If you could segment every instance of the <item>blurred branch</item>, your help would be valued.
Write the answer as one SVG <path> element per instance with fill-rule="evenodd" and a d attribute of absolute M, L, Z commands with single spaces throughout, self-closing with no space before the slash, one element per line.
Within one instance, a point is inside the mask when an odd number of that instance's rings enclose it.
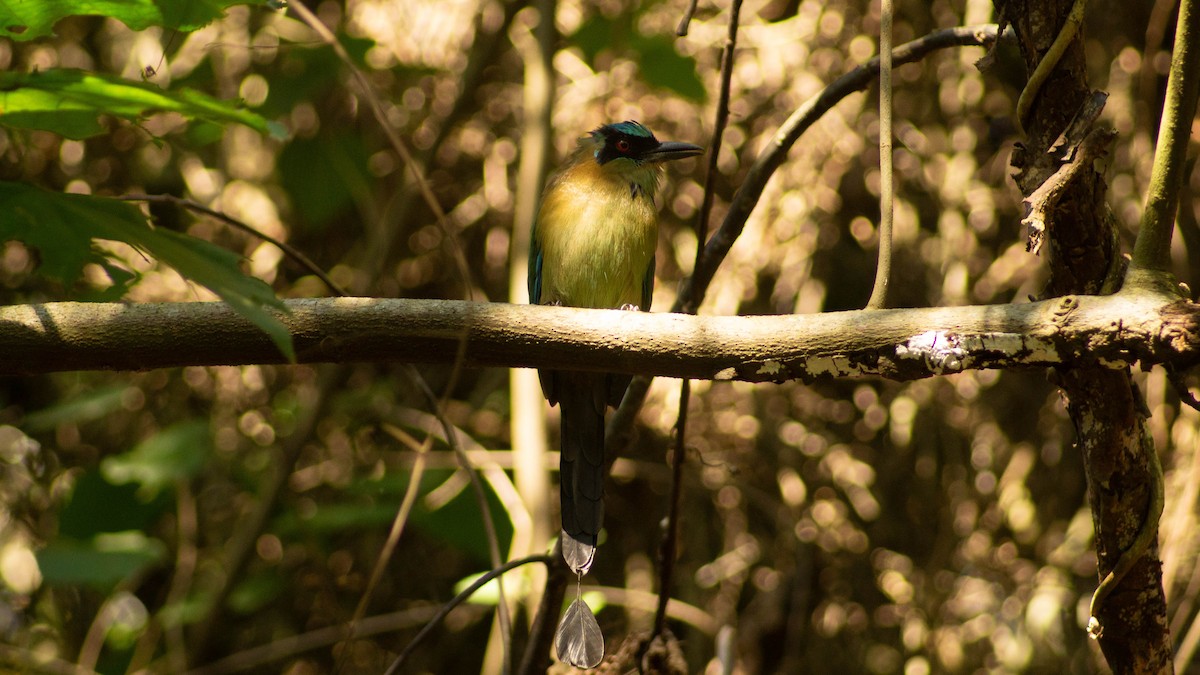
<path fill-rule="evenodd" d="M 721 317 L 437 300 L 343 298 L 286 300 L 290 313 L 280 317 L 295 337 L 298 362 L 455 362 L 465 341 L 463 366 L 564 368 L 689 378 L 777 382 L 868 375 L 904 380 L 975 369 L 1086 363 L 1171 363 L 1182 370 L 1200 358 L 1200 307 L 1167 294 L 1128 291 L 1112 296 L 1069 296 L 1028 304 L 834 312 L 808 315 Z M 282 358 L 268 337 L 221 302 L 192 303 L 52 303 L 0 307 L 0 376 L 95 369 L 135 370 L 192 365 L 278 364 Z"/>
<path fill-rule="evenodd" d="M 357 630 L 359 622 L 365 615 L 370 599 L 386 568 L 402 535 L 418 493 L 432 441 L 432 436 L 427 434 L 424 440 L 419 442 L 400 427 L 386 423 L 381 427 L 390 436 L 409 448 L 416 456 L 409 473 L 408 482 L 401 504 L 394 518 L 387 538 L 381 551 L 377 557 L 366 587 L 361 596 L 349 624 L 348 642 L 358 637 Z M 461 462 L 461 457 L 456 453 L 456 459 Z"/>
<path fill-rule="evenodd" d="M 672 479 L 668 507 L 668 515 L 660 548 L 659 586 L 657 606 L 652 637 L 664 636 L 666 629 L 666 614 L 675 562 L 679 529 L 679 512 L 682 490 L 682 469 L 686 456 L 686 433 L 688 404 L 690 399 L 690 380 L 684 379 L 681 383 L 680 402 L 676 427 L 675 449 L 672 458 Z M 707 236 L 709 219 L 714 201 L 715 185 L 724 132 L 728 122 L 730 93 L 742 0 L 733 0 L 731 4 L 726 39 L 722 56 L 721 85 L 709 152 L 702 204 L 698 214 L 695 228 L 697 247 L 694 267 L 699 265 Z M 687 24 L 695 10 L 694 1 L 679 28 L 680 35 L 686 33 Z"/>
<path fill-rule="evenodd" d="M 511 30 L 514 46 L 524 61 L 523 112 L 514 212 L 509 254 L 509 302 L 528 303 L 527 272 L 531 232 L 553 151 L 552 116 L 555 87 L 553 60 L 556 49 L 555 0 L 536 0 L 537 24 L 528 31 Z M 543 395 L 536 371 L 522 369 L 509 372 L 512 447 L 514 456 L 513 479 L 531 517 L 531 528 L 528 550 L 512 552 L 517 555 L 546 549 L 552 535 L 551 471 L 546 465 L 548 450 Z M 548 575 L 540 567 L 528 570 L 530 591 L 525 598 L 527 614 L 534 621 Z M 548 654 L 553 636 L 552 630 L 541 649 Z M 550 616 L 556 617 L 559 608 L 555 607 Z"/>
<path fill-rule="evenodd" d="M 688 406 L 690 401 L 690 380 L 684 379 L 681 384 L 681 390 L 674 448 L 672 459 L 672 477 L 669 500 L 669 509 L 660 549 L 659 590 L 652 637 L 665 635 L 667 606 L 670 596 L 671 580 L 673 574 L 679 525 L 679 512 L 682 490 L 682 471 L 686 450 L 686 431 Z"/>
<path fill-rule="evenodd" d="M 535 555 L 508 562 L 484 574 L 452 599 L 443 605 L 439 611 L 409 643 L 385 673 L 385 675 L 390 675 L 397 672 L 408 657 L 454 608 L 458 607 L 483 586 L 505 573 L 523 565 L 538 562 L 549 565 L 551 561 L 551 556 L 543 555 Z"/>
<path fill-rule="evenodd" d="M 530 635 L 521 661 L 515 673 L 519 675 L 532 675 L 546 673 L 551 663 L 549 656 L 565 594 L 565 590 L 569 580 L 575 577 L 562 555 L 561 538 L 553 548 L 546 564 L 547 572 L 547 580 L 545 590 L 541 597 L 535 617 L 530 628 Z"/>
<path fill-rule="evenodd" d="M 679 37 L 684 37 L 688 34 L 690 23 L 694 16 L 698 4 L 698 0 L 690 0 L 687 8 L 676 29 L 676 35 Z"/>
<path fill-rule="evenodd" d="M 279 660 L 338 643 L 346 639 L 350 632 L 350 624 L 338 624 L 287 637 L 258 647 L 234 653 L 208 665 L 188 671 L 187 675 L 221 675 L 255 669 Z M 429 620 L 437 612 L 433 606 L 422 606 L 365 618 L 355 627 L 355 635 L 363 637 L 404 630 Z M 469 606 L 461 609 L 475 611 L 482 614 L 483 608 Z"/>
<path fill-rule="evenodd" d="M 517 11 L 526 4 L 523 0 L 513 0 L 497 3 L 501 12 L 497 22 L 490 14 L 490 3 L 481 3 L 475 18 L 474 37 L 470 44 L 465 69 L 456 76 L 457 92 L 449 111 L 438 120 L 436 135 L 428 148 L 418 149 L 414 158 L 418 173 L 425 175 L 433 158 L 437 157 L 451 133 L 476 105 L 478 88 L 487 80 L 485 76 L 498 60 L 513 18 Z M 359 263 L 372 279 L 381 273 L 397 242 L 405 239 L 408 233 L 405 223 L 419 187 L 401 182 L 385 209 L 387 226 L 368 230 L 369 239 L 363 242 L 362 254 L 366 261 Z"/>
<path fill-rule="evenodd" d="M 93 670 L 51 657 L 47 658 L 42 654 L 0 643 L 0 663 L 10 665 L 18 668 L 19 672 L 38 673 L 44 675 L 96 675 Z"/>
<path fill-rule="evenodd" d="M 1165 271 L 1169 268 L 1171 242 L 1180 189 L 1183 181 L 1187 147 L 1200 89 L 1200 19 L 1197 15 L 1196 0 L 1182 0 L 1179 11 L 1170 72 L 1156 147 L 1150 184 L 1130 266 L 1131 271 Z"/>
<path fill-rule="evenodd" d="M 499 550 L 499 540 L 481 479 L 461 445 L 457 430 L 446 418 L 443 413 L 444 402 L 440 401 L 412 364 L 405 365 L 412 381 L 424 395 L 432 413 L 441 425 L 445 434 L 445 440 L 457 457 L 461 467 L 469 477 L 480 512 L 492 565 L 497 569 L 496 576 L 516 566 L 511 563 L 501 564 L 502 557 Z M 503 672 L 511 672 L 511 654 L 510 649 L 512 632 L 511 621 L 503 584 L 497 584 L 498 600 L 497 611 L 503 637 Z M 398 665 L 429 628 L 439 622 L 445 614 L 439 614 L 413 641 L 397 661 Z M 454 361 L 456 371 L 460 370 L 463 364 L 462 351 L 467 339 L 460 337 Z M 465 595 L 464 599 L 473 593 L 474 584 Z M 532 558 L 525 558 L 524 562 L 532 562 Z M 395 665 L 388 672 L 394 672 Z"/>
<path fill-rule="evenodd" d="M 1198 647 L 1200 647 L 1200 614 L 1192 617 L 1187 630 L 1182 640 L 1179 644 L 1178 650 L 1174 660 L 1174 667 L 1179 672 L 1186 672 L 1188 667 L 1193 663 L 1193 659 Z"/>
<path fill-rule="evenodd" d="M 695 226 L 697 245 L 694 268 L 700 265 L 705 242 L 708 237 L 708 223 L 713 204 L 720 151 L 722 146 L 724 132 L 728 122 L 730 91 L 742 0 L 732 0 L 727 35 L 722 56 L 721 85 L 710 146 L 702 202 Z M 689 284 L 696 283 L 689 279 Z"/>
<path fill-rule="evenodd" d="M 892 0 L 881 0 L 880 57 L 879 142 L 880 162 L 880 214 L 877 269 L 872 292 L 866 305 L 866 309 L 881 309 L 886 307 L 891 273 L 894 183 L 893 161 L 892 84 L 892 29 L 894 8 Z"/>
<path fill-rule="evenodd" d="M 197 538 L 199 527 L 196 499 L 189 482 L 179 478 L 176 482 L 177 521 L 176 526 L 177 530 L 176 559 L 168 592 L 164 607 L 177 607 L 182 606 L 191 590 L 199 558 L 197 544 Z M 187 652 L 183 624 L 165 626 L 167 645 L 167 662 L 170 670 L 174 672 L 183 672 L 187 667 Z"/>
<path fill-rule="evenodd" d="M 665 612 L 668 618 L 688 624 L 710 638 L 716 635 L 721 627 L 713 615 L 696 606 L 672 598 L 667 604 Z M 586 592 L 597 592 L 603 594 L 606 603 L 647 611 L 654 609 L 658 603 L 661 593 L 657 594 L 625 588 L 602 586 L 585 587 Z"/>
<path fill-rule="evenodd" d="M 1161 113 L 1158 107 L 1160 103 L 1159 78 L 1156 65 L 1164 50 L 1164 41 L 1178 0 L 1155 0 L 1147 20 L 1143 50 L 1138 77 L 1138 95 L 1136 101 L 1143 106 L 1145 110 L 1139 110 L 1139 128 L 1145 123 L 1148 133 L 1153 131 L 1150 119 Z"/>
<path fill-rule="evenodd" d="M 732 201 L 720 228 L 706 244 L 699 264 L 695 268 L 692 281 L 679 296 L 672 311 L 694 313 L 702 302 L 708 286 L 717 269 L 740 234 L 773 173 L 786 159 L 788 152 L 800 136 L 826 112 L 848 95 L 865 89 L 879 73 L 880 63 L 877 58 L 837 79 L 816 96 L 806 102 L 789 117 L 751 167 Z M 989 24 L 936 31 L 916 40 L 903 44 L 891 53 L 896 66 L 916 62 L 932 52 L 942 49 L 965 46 L 990 46 L 997 38 L 997 25 Z"/>
<path fill-rule="evenodd" d="M 280 249 L 290 258 L 322 280 L 332 292 L 343 297 L 348 294 L 335 283 L 319 266 L 298 249 L 257 229 L 250 225 L 223 212 L 212 209 L 192 200 L 182 198 L 168 194 L 153 195 L 141 194 L 129 194 L 117 198 L 123 201 L 141 201 L 149 203 L 169 204 L 209 216 L 274 245 Z"/>
<path fill-rule="evenodd" d="M 420 166 L 390 123 L 381 101 L 364 74 L 355 64 L 334 34 L 303 4 L 295 3 L 290 6 L 334 51 L 351 73 L 376 120 L 394 150 L 408 169 L 422 196 L 432 213 L 450 248 L 464 292 L 469 300 L 472 295 L 471 275 L 461 243 L 451 230 L 447 217 L 426 179 Z M 444 425 L 448 441 L 463 462 L 463 469 L 468 472 L 480 507 L 493 564 L 498 565 L 501 559 L 495 530 L 479 478 L 459 446 L 452 426 L 447 423 L 441 413 L 442 404 L 415 369 L 410 369 L 411 378 L 427 396 L 432 411 Z M 502 584 L 499 590 L 500 601 L 498 606 L 499 622 L 505 638 L 505 670 L 508 671 L 508 645 L 511 634 L 511 624 Z M 465 337 L 459 343 L 450 382 L 447 386 L 447 392 L 452 391 L 462 368 L 462 355 L 466 348 Z"/>

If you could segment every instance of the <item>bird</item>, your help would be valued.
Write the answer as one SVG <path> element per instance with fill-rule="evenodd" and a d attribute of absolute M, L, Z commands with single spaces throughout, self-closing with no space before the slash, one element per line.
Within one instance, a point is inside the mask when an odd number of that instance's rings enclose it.
<path fill-rule="evenodd" d="M 653 289 L 659 218 L 654 200 L 666 162 L 703 154 L 703 148 L 688 143 L 658 140 L 651 131 L 634 120 L 601 125 L 578 140 L 577 148 L 547 183 L 532 230 L 528 277 L 530 304 L 649 311 Z M 618 406 L 632 378 L 627 375 L 542 369 L 538 372 L 544 395 L 551 405 L 561 406 L 560 501 L 563 557 L 576 574 L 586 574 L 592 563 L 603 518 L 605 419 L 608 406 Z"/>

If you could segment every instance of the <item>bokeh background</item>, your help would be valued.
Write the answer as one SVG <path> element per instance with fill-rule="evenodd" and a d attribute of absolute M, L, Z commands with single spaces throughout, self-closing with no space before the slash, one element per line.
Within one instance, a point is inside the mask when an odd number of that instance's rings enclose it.
<path fill-rule="evenodd" d="M 72 373 L 0 380 L 0 640 L 32 659 L 108 672 L 176 672 L 272 645 L 280 651 L 262 670 L 294 673 L 381 672 L 462 581 L 491 567 L 479 507 L 445 442 L 434 442 L 415 509 L 365 613 L 389 618 L 387 632 L 287 650 L 288 639 L 351 620 L 408 483 L 422 430 L 436 427 L 426 398 L 405 366 L 398 365 L 196 367 L 138 373 Z M 739 672 L 890 673 L 1095 672 L 1104 662 L 1084 631 L 1096 568 L 1081 462 L 1060 396 L 1042 371 L 975 372 L 909 383 L 864 379 L 812 384 L 694 383 L 690 404 L 679 558 L 671 596 L 682 603 L 670 621 L 692 673 L 714 668 L 718 632 L 728 625 Z M 52 40 L 0 44 L 0 67 L 21 71 L 65 67 L 120 73 L 168 87 L 192 87 L 245 105 L 288 128 L 286 140 L 157 115 L 84 141 L 0 128 L 0 178 L 89 194 L 169 193 L 219 209 L 302 250 L 354 295 L 508 301 L 526 65 L 541 14 L 522 0 L 329 0 L 310 5 L 362 69 L 448 217 L 441 228 L 335 53 L 293 13 L 241 5 L 196 33 L 130 29 L 99 16 L 65 20 Z M 1013 45 L 1000 44 L 986 73 L 975 68 L 983 48 L 950 49 L 896 71 L 896 306 L 1025 302 L 1040 292 L 1046 261 L 1026 252 L 1019 195 L 1008 176 L 1015 100 L 1025 76 Z M 702 314 L 808 313 L 859 308 L 871 293 L 878 215 L 877 97 L 874 90 L 849 96 L 798 141 L 712 283 Z M 665 138 L 709 145 L 729 6 L 701 2 L 686 38 L 674 38 L 683 0 L 559 0 L 555 8 L 553 157 L 564 157 L 578 136 L 604 122 L 636 118 Z M 878 4 L 824 0 L 748 0 L 744 5 L 712 220 L 717 224 L 746 170 L 789 114 L 829 82 L 877 53 Z M 656 380 L 607 489 L 607 533 L 585 586 L 610 647 L 648 628 L 679 397 L 679 381 Z M 1092 85 L 1111 94 L 1102 120 L 1120 133 L 1106 167 L 1110 202 L 1129 245 L 1147 181 L 1169 53 L 1173 2 L 1119 3 L 1089 13 L 1086 47 Z M 1171 630 L 1185 663 L 1200 642 L 1196 451 L 1200 414 L 1180 402 L 1161 371 L 1136 374 L 1166 471 L 1167 499 L 1160 540 Z M 504 555 L 544 552 L 556 513 L 536 528 L 523 504 L 541 499 L 514 486 L 509 372 L 418 366 L 484 473 Z M 704 163 L 672 163 L 663 194 L 655 309 L 669 308 L 694 259 Z M 409 663 L 412 672 L 477 672 L 500 664 L 493 593 L 454 611 Z M 218 222 L 156 204 L 155 222 L 232 249 L 282 297 L 323 297 L 330 289 L 273 246 Z M 38 275 L 38 252 L 14 241 L 0 243 L 0 303 L 101 298 L 113 281 L 96 265 L 72 288 Z M 993 22 L 991 3 L 979 0 L 898 1 L 896 43 L 947 27 Z M 195 301 L 214 296 L 126 246 L 103 243 L 134 277 L 128 301 Z M 1200 174 L 1190 169 L 1176 244 L 1177 275 L 1195 288 L 1197 269 Z M 508 586 L 520 635 L 540 579 L 535 570 Z M 466 255 L 469 279 L 457 275 L 450 236 Z M 251 542 L 244 566 L 228 564 L 239 539 Z M 267 495 L 274 506 L 259 528 L 250 516 Z M 545 409 L 545 427 L 555 448 L 558 412 Z M 234 672 L 234 661 L 207 672 Z"/>

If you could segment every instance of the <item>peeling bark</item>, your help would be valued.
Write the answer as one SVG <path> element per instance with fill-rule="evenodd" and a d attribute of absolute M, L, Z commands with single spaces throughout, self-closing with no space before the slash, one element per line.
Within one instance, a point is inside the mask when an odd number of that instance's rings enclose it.
<path fill-rule="evenodd" d="M 582 369 L 643 375 L 766 382 L 807 381 L 866 375 L 908 380 L 977 369 L 1091 365 L 1109 369 L 1166 363 L 1179 373 L 1200 362 L 1200 305 L 1181 300 L 1162 290 L 1137 289 L 1110 296 L 1071 296 L 1027 304 L 835 312 L 809 315 L 723 317 L 436 300 L 349 298 L 285 301 L 290 313 L 279 317 L 294 338 L 298 363 L 394 362 L 452 363 L 461 355 L 464 365 Z M 265 334 L 222 302 L 146 304 L 62 303 L 0 307 L 0 376 L 79 370 L 144 370 L 164 367 L 285 363 L 284 358 Z"/>

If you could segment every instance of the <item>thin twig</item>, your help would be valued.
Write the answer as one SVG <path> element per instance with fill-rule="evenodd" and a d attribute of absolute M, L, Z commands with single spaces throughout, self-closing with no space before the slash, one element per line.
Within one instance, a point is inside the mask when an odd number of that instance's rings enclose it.
<path fill-rule="evenodd" d="M 198 555 L 196 544 L 198 522 L 195 496 L 188 481 L 179 479 L 175 485 L 177 513 L 176 518 L 176 555 L 168 592 L 163 607 L 178 606 L 184 602 L 192 587 Z M 133 651 L 127 672 L 138 674 L 161 671 L 165 669 L 178 674 L 187 670 L 187 648 L 182 624 L 165 625 L 160 615 L 156 614 L 138 640 Z M 159 652 L 158 645 L 165 632 L 167 644 L 165 654 L 152 663 L 153 656 Z"/>
<path fill-rule="evenodd" d="M 443 605 L 439 611 L 409 643 L 384 674 L 391 675 L 399 671 L 404 662 L 421 643 L 453 609 L 460 605 L 478 590 L 489 582 L 503 574 L 516 568 L 531 563 L 539 562 L 547 565 L 551 564 L 552 556 L 542 555 L 535 555 L 511 561 L 499 566 L 483 575 L 452 599 Z M 498 583 L 498 587 L 503 585 Z"/>
<path fill-rule="evenodd" d="M 690 23 L 694 16 L 698 4 L 698 0 L 690 0 L 689 4 L 676 29 L 676 35 L 679 37 L 684 37 L 688 34 Z"/>
<path fill-rule="evenodd" d="M 879 59 L 874 59 L 836 80 L 796 110 L 780 128 L 769 147 L 762 152 L 750 169 L 732 201 L 720 228 L 704 245 L 690 281 L 684 287 L 670 312 L 696 313 L 718 268 L 739 236 L 774 172 L 784 161 L 797 139 L 826 112 L 848 95 L 866 88 L 879 71 Z M 893 63 L 898 66 L 919 61 L 931 52 L 957 46 L 990 46 L 996 42 L 998 30 L 996 23 L 937 31 L 905 44 L 892 51 Z M 610 419 L 606 439 L 609 447 L 621 447 L 615 444 L 629 437 L 633 423 L 648 391 L 652 377 L 639 376 L 634 378 L 620 407 Z"/>
<path fill-rule="evenodd" d="M 672 477 L 668 518 L 660 549 L 660 567 L 658 601 L 654 624 L 653 636 L 663 635 L 666 628 L 666 610 L 670 595 L 670 589 L 676 555 L 679 512 L 682 492 L 682 471 L 686 449 L 685 443 L 688 405 L 690 401 L 690 380 L 684 379 L 681 385 L 680 399 L 675 442 L 672 459 Z"/>
<path fill-rule="evenodd" d="M 393 149 L 405 164 L 449 245 L 466 298 L 470 300 L 473 295 L 469 269 L 461 244 L 450 228 L 447 217 L 415 159 L 388 120 L 381 101 L 368 80 L 330 30 L 302 3 L 292 3 L 291 7 L 334 51 L 351 73 L 377 122 Z M 467 345 L 465 332 L 459 341 L 458 353 L 442 402 L 433 393 L 415 368 L 407 367 L 410 376 L 427 397 L 433 413 L 442 423 L 447 433 L 447 441 L 463 461 L 463 468 L 468 471 L 481 511 L 493 564 L 498 565 L 501 558 L 494 526 L 480 479 L 459 446 L 452 426 L 443 418 L 442 409 L 460 374 Z M 508 646 L 511 635 L 511 623 L 502 585 L 498 612 L 505 643 L 505 671 L 509 670 L 510 656 Z"/>
<path fill-rule="evenodd" d="M 660 594 L 626 588 L 603 586 L 586 586 L 583 591 L 590 593 L 598 593 L 603 596 L 606 603 L 641 612 L 648 612 L 658 606 Z M 715 636 L 720 629 L 720 625 L 715 617 L 697 606 L 672 598 L 667 604 L 666 615 L 669 619 L 689 625 L 708 636 Z M 646 639 L 644 643 L 649 644 L 650 639 Z"/>
<path fill-rule="evenodd" d="M 546 673 L 551 662 L 549 656 L 565 595 L 568 580 L 576 578 L 563 557 L 561 547 L 561 539 L 558 539 L 550 555 L 550 560 L 547 564 L 547 582 L 529 631 L 529 638 L 521 661 L 515 675 L 537 675 Z"/>
<path fill-rule="evenodd" d="M 879 72 L 879 59 L 876 58 L 839 78 L 797 109 L 779 129 L 771 142 L 751 167 L 732 201 L 721 226 L 705 245 L 701 261 L 693 273 L 694 281 L 684 287 L 671 312 L 694 313 L 701 303 L 715 272 L 740 234 L 774 172 L 786 159 L 788 152 L 800 136 L 826 112 L 848 95 L 866 88 Z M 952 47 L 991 45 L 997 38 L 997 26 L 992 24 L 940 30 L 902 45 L 892 51 L 894 65 L 902 65 L 919 61 L 931 52 Z"/>
<path fill-rule="evenodd" d="M 1183 181 L 1187 147 L 1200 89 L 1200 20 L 1197 14 L 1197 0 L 1182 0 L 1177 21 L 1173 55 L 1156 146 L 1150 183 L 1130 266 L 1130 271 L 1164 271 L 1169 268 L 1171 243 L 1180 189 Z"/>
<path fill-rule="evenodd" d="M 1176 0 L 1155 0 L 1146 22 L 1146 29 L 1138 76 L 1138 94 L 1136 100 L 1144 106 L 1144 111 L 1139 110 L 1139 117 L 1148 118 L 1155 116 L 1160 100 L 1159 86 L 1160 80 L 1156 65 L 1164 49 L 1164 43 L 1177 2 Z M 1137 127 L 1142 128 L 1150 127 L 1147 119 L 1138 120 Z"/>
<path fill-rule="evenodd" d="M 37 654 L 32 651 L 0 643 L 0 664 L 14 666 L 20 670 L 16 672 L 38 673 L 44 675 L 96 675 L 94 670 L 52 657 L 48 658 L 41 654 Z"/>
<path fill-rule="evenodd" d="M 353 641 L 357 636 L 357 625 L 365 614 L 369 601 L 383 574 L 393 554 L 405 527 L 418 493 L 426 462 L 432 443 L 432 436 L 427 433 L 424 441 L 419 442 L 402 429 L 390 424 L 384 424 L 382 430 L 409 448 L 417 456 L 410 471 L 408 483 L 401 505 L 394 518 L 391 529 L 383 547 L 377 558 L 369 580 L 349 623 L 349 634 L 346 640 Z"/>
<path fill-rule="evenodd" d="M 552 117 L 556 86 L 553 62 L 558 34 L 554 19 L 556 0 L 536 0 L 538 23 L 531 31 L 512 30 L 512 42 L 524 62 L 522 127 L 509 256 L 509 302 L 529 303 L 527 287 L 528 261 L 531 233 L 553 152 Z M 511 444 L 514 462 L 512 475 L 517 489 L 530 514 L 532 524 L 528 550 L 511 552 L 515 555 L 545 550 L 556 528 L 552 527 L 551 472 L 545 460 L 549 452 L 545 416 L 545 403 L 537 372 L 531 369 L 509 370 Z M 530 568 L 528 575 L 530 590 L 524 601 L 528 615 L 535 616 L 547 578 L 540 568 Z M 544 651 L 549 652 L 551 635 L 546 638 Z"/>
<path fill-rule="evenodd" d="M 413 382 L 424 395 L 431 410 L 441 424 L 446 435 L 446 441 L 459 459 L 463 470 L 467 472 L 480 510 L 492 564 L 495 568 L 500 568 L 502 559 L 499 549 L 499 541 L 482 482 L 470 460 L 462 448 L 457 435 L 457 430 L 444 416 L 443 405 L 413 365 L 405 364 L 404 370 L 408 373 Z M 497 610 L 505 645 L 504 664 L 504 672 L 511 671 L 511 620 L 508 610 L 503 584 L 498 584 L 498 601 Z M 461 347 L 465 340 L 460 340 L 460 352 L 455 361 L 456 367 L 461 365 L 463 361 Z"/>
<path fill-rule="evenodd" d="M 722 57 L 721 83 L 708 159 L 703 198 L 695 226 L 697 244 L 695 265 L 699 265 L 707 236 L 708 224 L 715 196 L 715 185 L 724 130 L 728 124 L 730 95 L 742 0 L 732 0 L 726 37 Z M 664 635 L 667 608 L 677 548 L 679 509 L 682 491 L 682 467 L 685 460 L 685 443 L 688 402 L 690 398 L 690 380 L 684 379 L 681 383 L 680 406 L 676 425 L 677 433 L 674 454 L 672 458 L 672 478 L 667 522 L 660 548 L 660 571 L 658 603 L 654 626 L 654 636 Z M 695 7 L 694 3 L 680 26 L 686 33 L 686 23 Z"/>
<path fill-rule="evenodd" d="M 710 147 L 702 202 L 696 224 L 697 249 L 695 259 L 695 265 L 699 266 L 708 232 L 708 223 L 713 205 L 715 193 L 715 183 L 718 172 L 718 162 L 723 139 L 723 134 L 728 122 L 731 85 L 734 59 L 738 33 L 742 0 L 732 0 L 727 35 L 722 56 L 721 86 Z"/>
<path fill-rule="evenodd" d="M 261 672 L 268 672 L 262 666 L 309 651 L 326 647 L 345 640 L 350 631 L 348 622 L 290 636 L 259 646 L 234 653 L 210 664 L 187 672 L 186 675 L 219 675 L 255 669 Z M 355 630 L 359 638 L 404 630 L 426 622 L 437 613 L 437 608 L 431 604 L 364 618 Z M 483 613 L 483 607 L 467 606 L 463 610 L 478 610 L 479 615 Z"/>
<path fill-rule="evenodd" d="M 295 2 L 288 4 L 318 36 L 333 49 L 335 53 L 351 73 L 379 126 L 384 133 L 393 149 L 408 169 L 423 198 L 430 209 L 450 248 L 467 300 L 473 295 L 469 269 L 461 244 L 450 228 L 447 217 L 420 168 L 405 144 L 388 120 L 381 101 L 368 80 L 333 34 L 303 3 Z"/>
<path fill-rule="evenodd" d="M 279 248 L 289 257 L 320 279 L 338 296 L 349 296 L 347 292 L 339 287 L 319 266 L 298 249 L 250 225 L 223 212 L 208 207 L 195 201 L 168 194 L 153 195 L 145 194 L 129 194 L 117 198 L 123 201 L 138 201 L 150 203 L 169 204 L 209 216 L 272 244 Z"/>
<path fill-rule="evenodd" d="M 881 309 L 887 306 L 889 286 L 891 274 L 894 186 L 893 158 L 892 61 L 892 30 L 894 10 L 893 0 L 881 0 L 880 58 L 879 131 L 880 172 L 880 218 L 878 234 L 878 262 L 872 291 L 865 309 Z"/>
<path fill-rule="evenodd" d="M 178 541 L 176 555 L 176 560 L 168 593 L 164 607 L 177 607 L 183 604 L 191 590 L 198 559 L 197 541 L 198 521 L 196 498 L 188 481 L 180 479 L 176 481 L 177 523 L 177 531 Z M 167 649 L 167 660 L 173 673 L 187 670 L 187 653 L 183 624 L 165 626 Z"/>

